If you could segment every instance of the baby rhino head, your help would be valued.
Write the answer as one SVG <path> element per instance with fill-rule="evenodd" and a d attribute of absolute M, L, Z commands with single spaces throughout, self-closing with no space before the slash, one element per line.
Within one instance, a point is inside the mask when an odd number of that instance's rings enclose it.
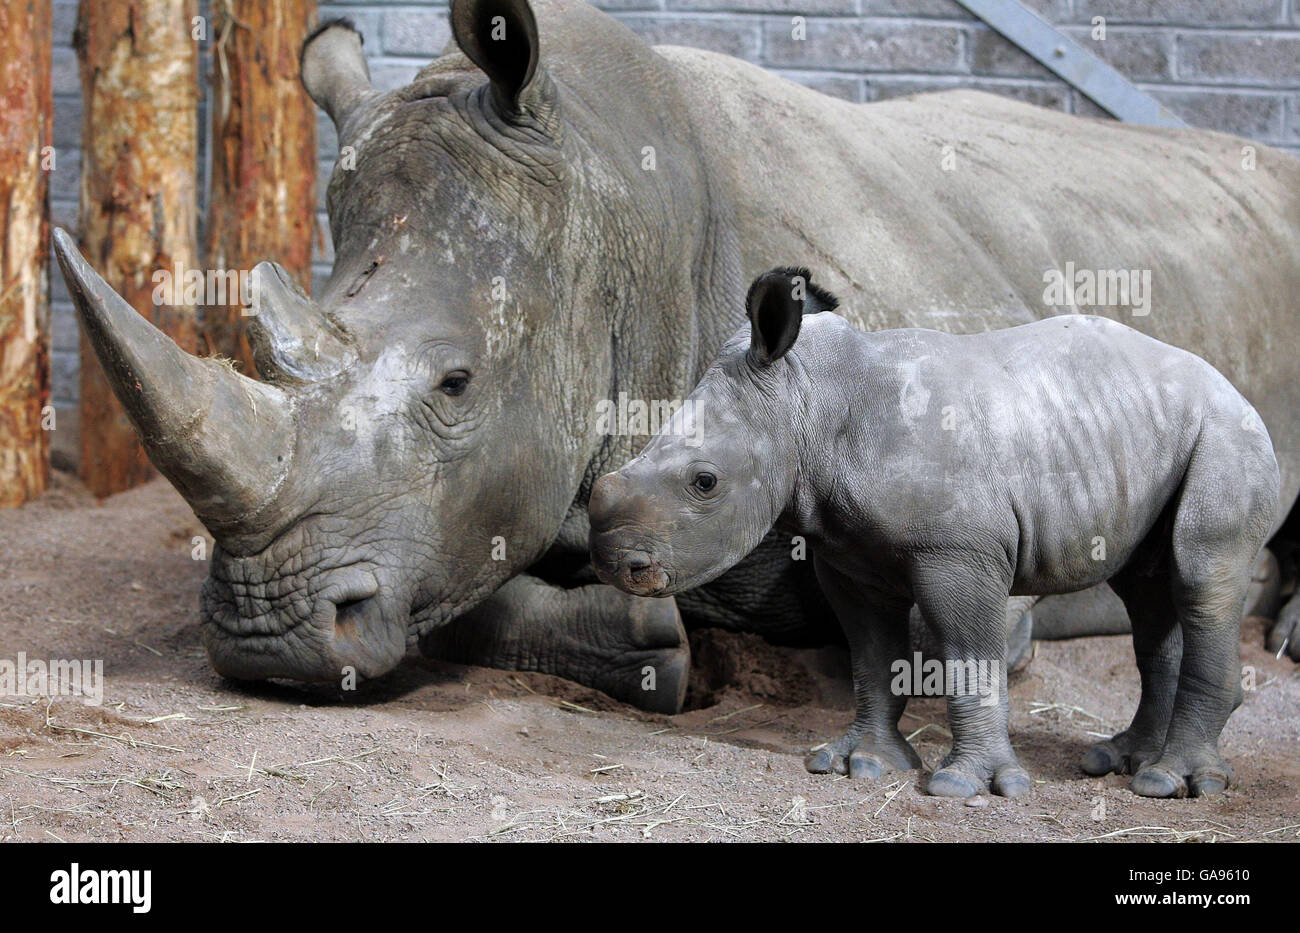
<path fill-rule="evenodd" d="M 685 404 L 632 462 L 596 481 L 589 504 L 591 556 L 599 579 L 639 596 L 665 596 L 706 583 L 735 565 L 759 544 L 791 499 L 797 467 L 801 398 L 808 390 L 800 369 L 785 358 L 797 339 L 803 314 L 833 310 L 838 301 L 810 283 L 808 270 L 784 268 L 764 274 L 753 282 L 745 302 L 750 324 L 725 345 Z"/>

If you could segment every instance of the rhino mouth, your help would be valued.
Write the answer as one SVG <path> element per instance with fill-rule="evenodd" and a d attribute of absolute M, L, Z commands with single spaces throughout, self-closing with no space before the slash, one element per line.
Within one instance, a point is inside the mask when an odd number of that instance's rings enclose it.
<path fill-rule="evenodd" d="M 213 667 L 220 675 L 242 680 L 284 679 L 316 683 L 347 683 L 353 674 L 365 679 L 381 676 L 397 665 L 405 654 L 408 640 L 406 619 L 410 616 L 391 595 L 383 593 L 374 572 L 360 568 L 331 573 L 311 595 L 290 587 L 272 596 L 277 587 L 236 583 L 214 572 L 204 584 L 201 600 L 203 641 Z"/>
<path fill-rule="evenodd" d="M 609 544 L 607 535 L 601 537 L 593 548 L 593 566 L 599 579 L 606 583 L 638 596 L 653 597 L 669 595 L 673 588 L 673 574 L 652 550 L 643 547 Z"/>

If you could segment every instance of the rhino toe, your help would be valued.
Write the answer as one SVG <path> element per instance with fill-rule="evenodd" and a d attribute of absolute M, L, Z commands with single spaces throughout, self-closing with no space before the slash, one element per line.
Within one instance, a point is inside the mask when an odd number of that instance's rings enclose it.
<path fill-rule="evenodd" d="M 1281 611 L 1277 620 L 1269 631 L 1266 643 L 1267 649 L 1279 657 L 1286 656 L 1300 663 L 1300 595 L 1293 598 Z"/>
<path fill-rule="evenodd" d="M 1158 765 L 1143 766 L 1134 776 L 1130 784 L 1131 790 L 1139 796 L 1158 798 L 1182 798 L 1187 796 L 1188 790 L 1186 781 L 1172 770 Z"/>

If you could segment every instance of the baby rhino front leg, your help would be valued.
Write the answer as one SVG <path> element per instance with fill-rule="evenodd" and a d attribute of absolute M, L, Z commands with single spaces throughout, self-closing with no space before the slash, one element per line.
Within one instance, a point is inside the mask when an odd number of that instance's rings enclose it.
<path fill-rule="evenodd" d="M 1000 796 L 1015 797 L 1027 793 L 1033 787 L 1029 776 L 1017 760 L 1009 740 L 1005 654 L 1006 650 L 1005 614 L 1010 586 L 1010 570 L 997 558 L 971 554 L 960 560 L 953 558 L 930 562 L 913 570 L 913 588 L 919 609 L 938 640 L 945 664 L 945 688 L 954 746 L 926 785 L 930 794 L 965 798 L 989 789 Z"/>
<path fill-rule="evenodd" d="M 891 692 L 891 664 L 909 652 L 908 600 L 880 600 L 867 595 L 837 571 L 817 559 L 815 566 L 818 578 L 844 630 L 850 646 L 856 709 L 855 719 L 843 737 L 812 750 L 805 764 L 811 773 L 839 773 L 855 778 L 876 778 L 889 771 L 917 769 L 923 766 L 919 757 L 897 728 L 908 697 Z"/>

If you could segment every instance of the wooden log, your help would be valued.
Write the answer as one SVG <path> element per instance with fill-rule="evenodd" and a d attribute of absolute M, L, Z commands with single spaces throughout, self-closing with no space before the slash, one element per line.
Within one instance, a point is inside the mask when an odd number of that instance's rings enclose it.
<path fill-rule="evenodd" d="M 51 416 L 50 402 L 49 319 L 47 264 L 49 224 L 47 171 L 58 168 L 51 145 L 51 5 L 49 0 L 0 0 L 0 234 L 0 373 L 0 506 L 15 506 L 41 493 L 48 481 Z"/>
<path fill-rule="evenodd" d="M 258 262 L 269 258 L 281 263 L 306 291 L 310 288 L 316 188 L 316 111 L 299 80 L 299 48 L 316 20 L 316 0 L 215 0 L 213 7 L 212 80 L 213 119 L 211 185 L 207 229 L 207 261 L 214 269 L 248 271 Z M 238 300 L 222 306 L 204 306 L 203 333 L 208 353 L 232 359 L 244 374 L 256 375 L 244 327 L 246 318 Z"/>
<path fill-rule="evenodd" d="M 154 301 L 154 270 L 199 269 L 196 246 L 197 65 L 199 44 L 194 34 L 198 0 L 81 0 L 74 42 L 80 59 L 83 100 L 81 193 L 79 219 L 81 246 L 90 262 L 127 301 L 190 353 L 197 349 L 196 307 Z M 81 360 L 81 476 L 96 495 L 104 496 L 138 485 L 154 473 L 120 404 L 116 400 L 83 333 Z"/>

